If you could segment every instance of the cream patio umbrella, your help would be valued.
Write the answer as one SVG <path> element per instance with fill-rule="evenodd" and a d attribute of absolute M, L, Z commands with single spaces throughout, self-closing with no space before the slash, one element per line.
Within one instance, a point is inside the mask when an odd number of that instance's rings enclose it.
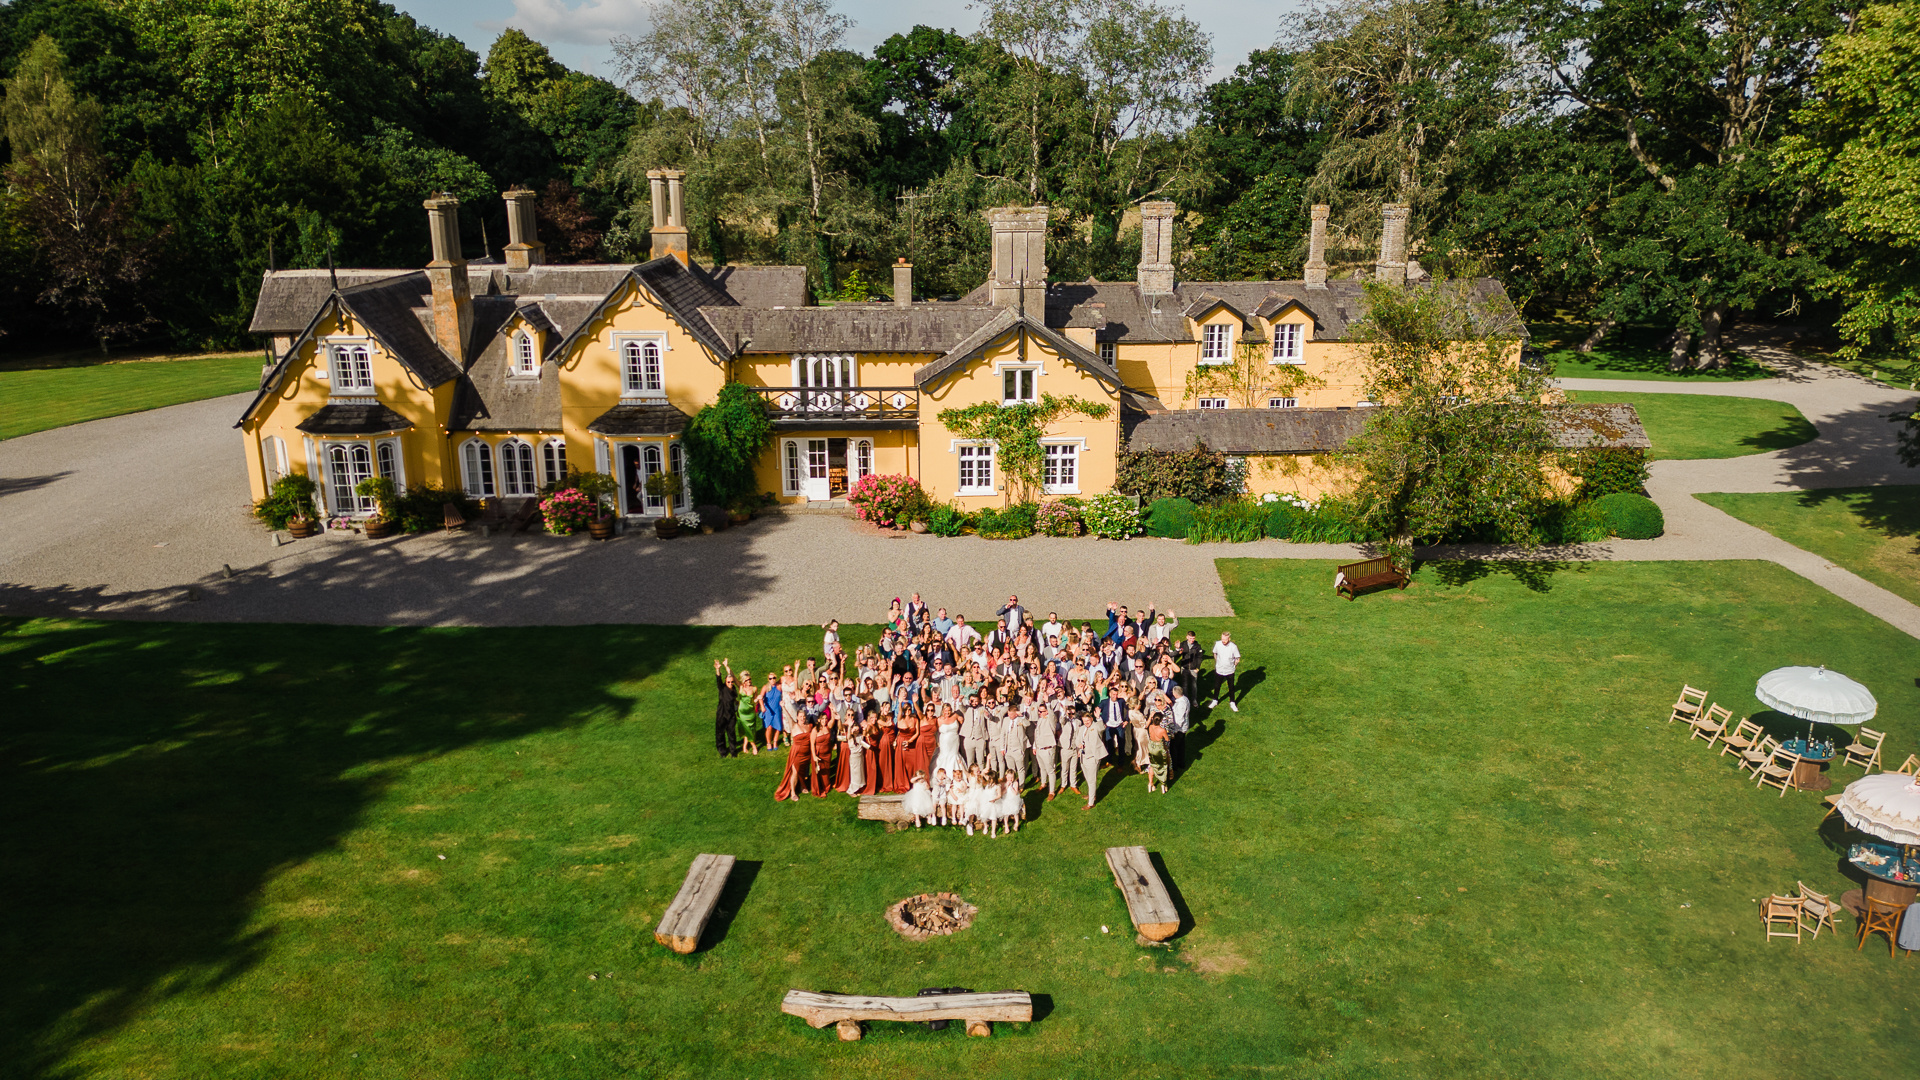
<path fill-rule="evenodd" d="M 1905 773 L 1882 773 L 1861 778 L 1848 785 L 1835 800 L 1835 808 L 1852 828 L 1904 846 L 1920 845 L 1920 778 Z"/>
<path fill-rule="evenodd" d="M 1877 703 L 1872 693 L 1859 683 L 1842 674 L 1821 667 L 1784 667 L 1768 672 L 1759 679 L 1755 692 L 1757 699 L 1777 711 L 1808 720 L 1810 741 L 1814 722 L 1851 726 L 1863 723 L 1877 715 Z"/>

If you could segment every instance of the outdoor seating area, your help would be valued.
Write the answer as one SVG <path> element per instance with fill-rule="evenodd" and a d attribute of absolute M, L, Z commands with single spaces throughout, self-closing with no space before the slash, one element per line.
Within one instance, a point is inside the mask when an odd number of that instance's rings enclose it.
<path fill-rule="evenodd" d="M 1838 815 L 1849 834 L 1846 861 L 1863 878 L 1862 888 L 1846 892 L 1837 900 L 1798 881 L 1794 893 L 1770 894 L 1758 902 L 1765 938 L 1817 939 L 1823 928 L 1838 934 L 1835 916 L 1844 909 L 1855 917 L 1856 952 L 1876 933 L 1884 933 L 1891 951 L 1920 949 L 1920 828 L 1920 755 L 1909 755 L 1899 770 L 1875 773 L 1888 733 L 1863 726 L 1878 713 L 1877 702 L 1864 686 L 1827 668 L 1781 667 L 1761 677 L 1754 693 L 1773 712 L 1742 718 L 1728 730 L 1732 710 L 1712 701 L 1708 692 L 1685 683 L 1670 709 L 1669 723 L 1686 722 L 1690 738 L 1722 743 L 1718 758 L 1734 753 L 1739 774 L 1752 778 L 1756 788 L 1773 788 L 1781 799 L 1790 791 L 1826 790 L 1833 785 L 1826 771 L 1832 763 L 1861 769 L 1867 775 L 1822 800 L 1827 809 L 1816 828 Z M 1766 730 L 1786 718 L 1807 721 L 1806 733 L 1780 738 Z M 1819 734 L 1818 727 L 1860 727 L 1858 735 L 1844 742 Z"/>

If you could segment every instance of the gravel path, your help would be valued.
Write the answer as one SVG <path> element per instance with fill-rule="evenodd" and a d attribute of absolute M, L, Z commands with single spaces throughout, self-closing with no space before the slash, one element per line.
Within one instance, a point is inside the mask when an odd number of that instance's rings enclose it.
<path fill-rule="evenodd" d="M 0 612 L 239 622 L 269 621 L 379 625 L 540 625 L 618 623 L 781 625 L 881 618 L 890 598 L 918 589 L 932 602 L 981 621 L 1011 594 L 1073 618 L 1097 618 L 1108 601 L 1160 605 L 1197 618 L 1232 615 L 1213 562 L 1220 557 L 1350 560 L 1364 555 L 1353 545 L 1195 545 L 1142 538 L 1124 544 L 1042 538 L 1010 542 L 878 534 L 839 517 L 811 514 L 772 515 L 713 536 L 661 541 L 636 533 L 602 544 L 575 538 L 429 535 L 374 542 L 355 536 L 324 536 L 275 548 L 251 517 L 238 435 L 230 426 L 247 399 L 237 395 L 87 423 L 0 442 Z M 1821 432 L 1803 447 L 1730 459 L 1656 462 L 1647 488 L 1666 514 L 1666 536 L 1527 553 L 1529 560 L 1692 560 L 1753 558 L 1776 562 L 1919 638 L 1920 607 L 1691 497 L 1706 491 L 1764 491 L 1919 482 L 1893 455 L 1894 429 L 1885 418 L 1915 397 L 1759 342 L 1740 347 L 1781 371 L 1780 378 L 1740 383 L 1688 384 L 1618 380 L 1562 380 L 1568 389 L 1758 397 L 1793 403 Z M 1421 551 L 1426 558 L 1514 558 L 1516 553 L 1482 546 L 1452 546 Z"/>

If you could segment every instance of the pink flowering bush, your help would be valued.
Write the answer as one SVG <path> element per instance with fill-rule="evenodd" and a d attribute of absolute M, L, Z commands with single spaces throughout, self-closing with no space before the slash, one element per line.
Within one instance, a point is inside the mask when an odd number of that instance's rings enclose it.
<path fill-rule="evenodd" d="M 1078 500 L 1044 501 L 1038 509 L 1035 524 L 1036 531 L 1046 536 L 1069 537 L 1080 535 L 1082 524 Z"/>
<path fill-rule="evenodd" d="M 545 526 L 549 532 L 559 535 L 571 535 L 584 530 L 594 517 L 595 505 L 593 498 L 575 488 L 561 488 L 540 502 L 540 507 Z"/>
<path fill-rule="evenodd" d="M 904 528 L 918 515 L 924 514 L 928 499 L 916 479 L 909 476 L 869 474 L 857 481 L 847 495 L 848 502 L 855 507 L 861 519 L 882 527 Z"/>

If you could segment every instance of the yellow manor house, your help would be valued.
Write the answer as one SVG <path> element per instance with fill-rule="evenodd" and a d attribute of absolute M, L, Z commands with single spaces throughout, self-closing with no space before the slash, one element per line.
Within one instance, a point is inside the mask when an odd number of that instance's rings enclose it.
<path fill-rule="evenodd" d="M 367 476 L 462 489 L 473 498 L 524 499 L 570 470 L 607 472 L 618 478 L 620 513 L 647 518 L 689 508 L 644 493 L 648 474 L 684 471 L 680 437 L 690 417 L 734 380 L 761 394 L 777 435 L 759 467 L 760 487 L 790 502 L 835 500 L 867 473 L 914 475 L 934 499 L 976 508 L 1007 499 L 993 444 L 956 437 L 937 418 L 946 408 L 1071 396 L 1111 406 L 1105 418 L 1064 417 L 1044 437 L 1047 494 L 1095 494 L 1111 488 L 1120 449 L 1208 447 L 1252 460 L 1251 487 L 1319 495 L 1333 484 L 1329 469 L 1315 468 L 1365 424 L 1357 358 L 1342 336 L 1365 305 L 1359 280 L 1326 280 L 1324 207 L 1316 207 L 1304 280 L 1179 283 L 1171 263 L 1173 203 L 1142 204 L 1142 254 L 1135 282 L 1047 283 L 1045 206 L 993 210 L 991 279 L 958 302 L 913 301 L 911 265 L 894 266 L 892 302 L 809 306 L 804 267 L 700 266 L 689 258 L 681 172 L 652 172 L 653 259 L 638 265 L 544 265 L 531 191 L 506 191 L 510 236 L 503 262 L 468 263 L 461 254 L 457 200 L 427 200 L 432 259 L 423 270 L 274 270 L 265 275 L 250 329 L 271 338 L 274 360 L 240 422 L 256 499 L 289 472 L 313 477 L 327 513 L 354 517 L 373 510 L 352 488 Z M 1311 388 L 1259 402 L 1187 394 L 1196 366 L 1245 362 L 1254 352 L 1265 365 L 1296 365 L 1310 379 L 1272 381 Z M 1556 426 L 1569 446 L 1647 446 L 1630 408 L 1571 409 Z M 1388 207 L 1376 277 L 1406 283 L 1405 208 Z M 1502 286 L 1488 278 L 1474 284 L 1488 303 L 1507 303 Z"/>

